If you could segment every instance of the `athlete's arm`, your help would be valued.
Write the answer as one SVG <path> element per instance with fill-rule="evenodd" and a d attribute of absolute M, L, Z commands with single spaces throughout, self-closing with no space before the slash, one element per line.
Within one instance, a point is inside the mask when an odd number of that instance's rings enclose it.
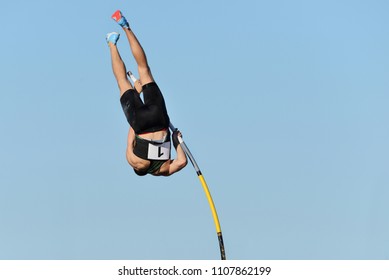
<path fill-rule="evenodd" d="M 128 135 L 126 155 L 128 163 L 134 168 L 138 166 L 139 162 L 139 160 L 137 156 L 133 153 L 133 151 L 135 144 L 135 133 L 132 127 L 130 127 Z"/>
<path fill-rule="evenodd" d="M 171 161 L 169 168 L 168 175 L 171 175 L 179 171 L 184 168 L 187 164 L 187 158 L 185 153 L 182 148 L 180 144 L 178 144 L 176 150 L 176 154 L 177 154 L 175 159 Z M 182 137 L 181 133 L 179 133 L 179 136 Z"/>

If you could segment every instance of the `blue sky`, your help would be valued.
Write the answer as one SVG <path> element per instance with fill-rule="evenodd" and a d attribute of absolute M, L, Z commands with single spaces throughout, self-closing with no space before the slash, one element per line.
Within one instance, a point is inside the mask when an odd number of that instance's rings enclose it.
<path fill-rule="evenodd" d="M 111 70 L 109 52 L 105 42 L 105 33 L 121 30 L 109 17 L 117 9 L 121 9 L 144 47 L 154 76 L 164 94 L 172 123 L 180 128 L 208 183 L 218 211 L 228 259 L 389 259 L 388 185 L 389 149 L 388 108 L 389 70 L 388 1 L 218 1 L 80 1 L 14 0 L 0 3 L 0 26 L 3 36 L 1 48 L 0 141 L 0 259 L 219 259 L 219 252 L 213 220 L 203 190 L 191 165 L 170 178 L 136 177 L 124 159 L 128 126 L 118 100 L 119 93 Z M 128 69 L 136 70 L 126 40 L 123 36 L 117 44 Z"/>

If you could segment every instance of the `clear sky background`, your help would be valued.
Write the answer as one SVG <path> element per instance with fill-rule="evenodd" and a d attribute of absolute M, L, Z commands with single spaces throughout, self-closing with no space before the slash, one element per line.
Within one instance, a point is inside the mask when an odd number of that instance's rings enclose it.
<path fill-rule="evenodd" d="M 0 141 L 0 259 L 220 259 L 215 228 L 206 198 L 193 168 L 190 164 L 181 172 L 171 177 L 137 177 L 126 162 L 125 154 L 128 125 L 120 106 L 118 90 L 111 69 L 109 51 L 105 41 L 105 33 L 122 30 L 110 17 L 117 8 L 122 10 L 146 51 L 153 74 L 164 94 L 172 123 L 181 130 L 207 181 L 217 208 L 229 259 L 389 259 L 389 126 L 389 55 L 389 2 L 384 0 L 268 1 L 204 1 L 166 1 L 15 0 L 0 2 L 1 53 Z M 128 69 L 137 70 L 124 35 L 117 44 Z"/>

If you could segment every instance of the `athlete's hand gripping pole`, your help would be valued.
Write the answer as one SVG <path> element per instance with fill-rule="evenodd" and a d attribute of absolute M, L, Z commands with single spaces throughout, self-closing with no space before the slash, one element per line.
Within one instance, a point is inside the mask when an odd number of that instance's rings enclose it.
<path fill-rule="evenodd" d="M 207 184 L 201 172 L 199 167 L 196 162 L 193 156 L 183 140 L 182 137 L 178 136 L 178 139 L 182 149 L 189 158 L 196 172 L 201 183 L 211 209 L 217 233 L 219 244 L 220 249 L 221 257 L 222 260 L 226 260 L 225 249 L 220 225 L 216 209 Z M 177 129 L 172 125 L 174 124 L 170 123 L 170 128 L 172 132 L 176 131 Z"/>

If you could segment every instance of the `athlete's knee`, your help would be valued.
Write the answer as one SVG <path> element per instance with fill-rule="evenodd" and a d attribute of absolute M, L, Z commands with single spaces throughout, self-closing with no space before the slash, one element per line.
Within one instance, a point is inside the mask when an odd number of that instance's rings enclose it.
<path fill-rule="evenodd" d="M 143 75 L 142 74 L 144 75 L 151 74 L 151 70 L 148 64 L 144 65 L 138 65 L 138 69 L 139 75 Z"/>

